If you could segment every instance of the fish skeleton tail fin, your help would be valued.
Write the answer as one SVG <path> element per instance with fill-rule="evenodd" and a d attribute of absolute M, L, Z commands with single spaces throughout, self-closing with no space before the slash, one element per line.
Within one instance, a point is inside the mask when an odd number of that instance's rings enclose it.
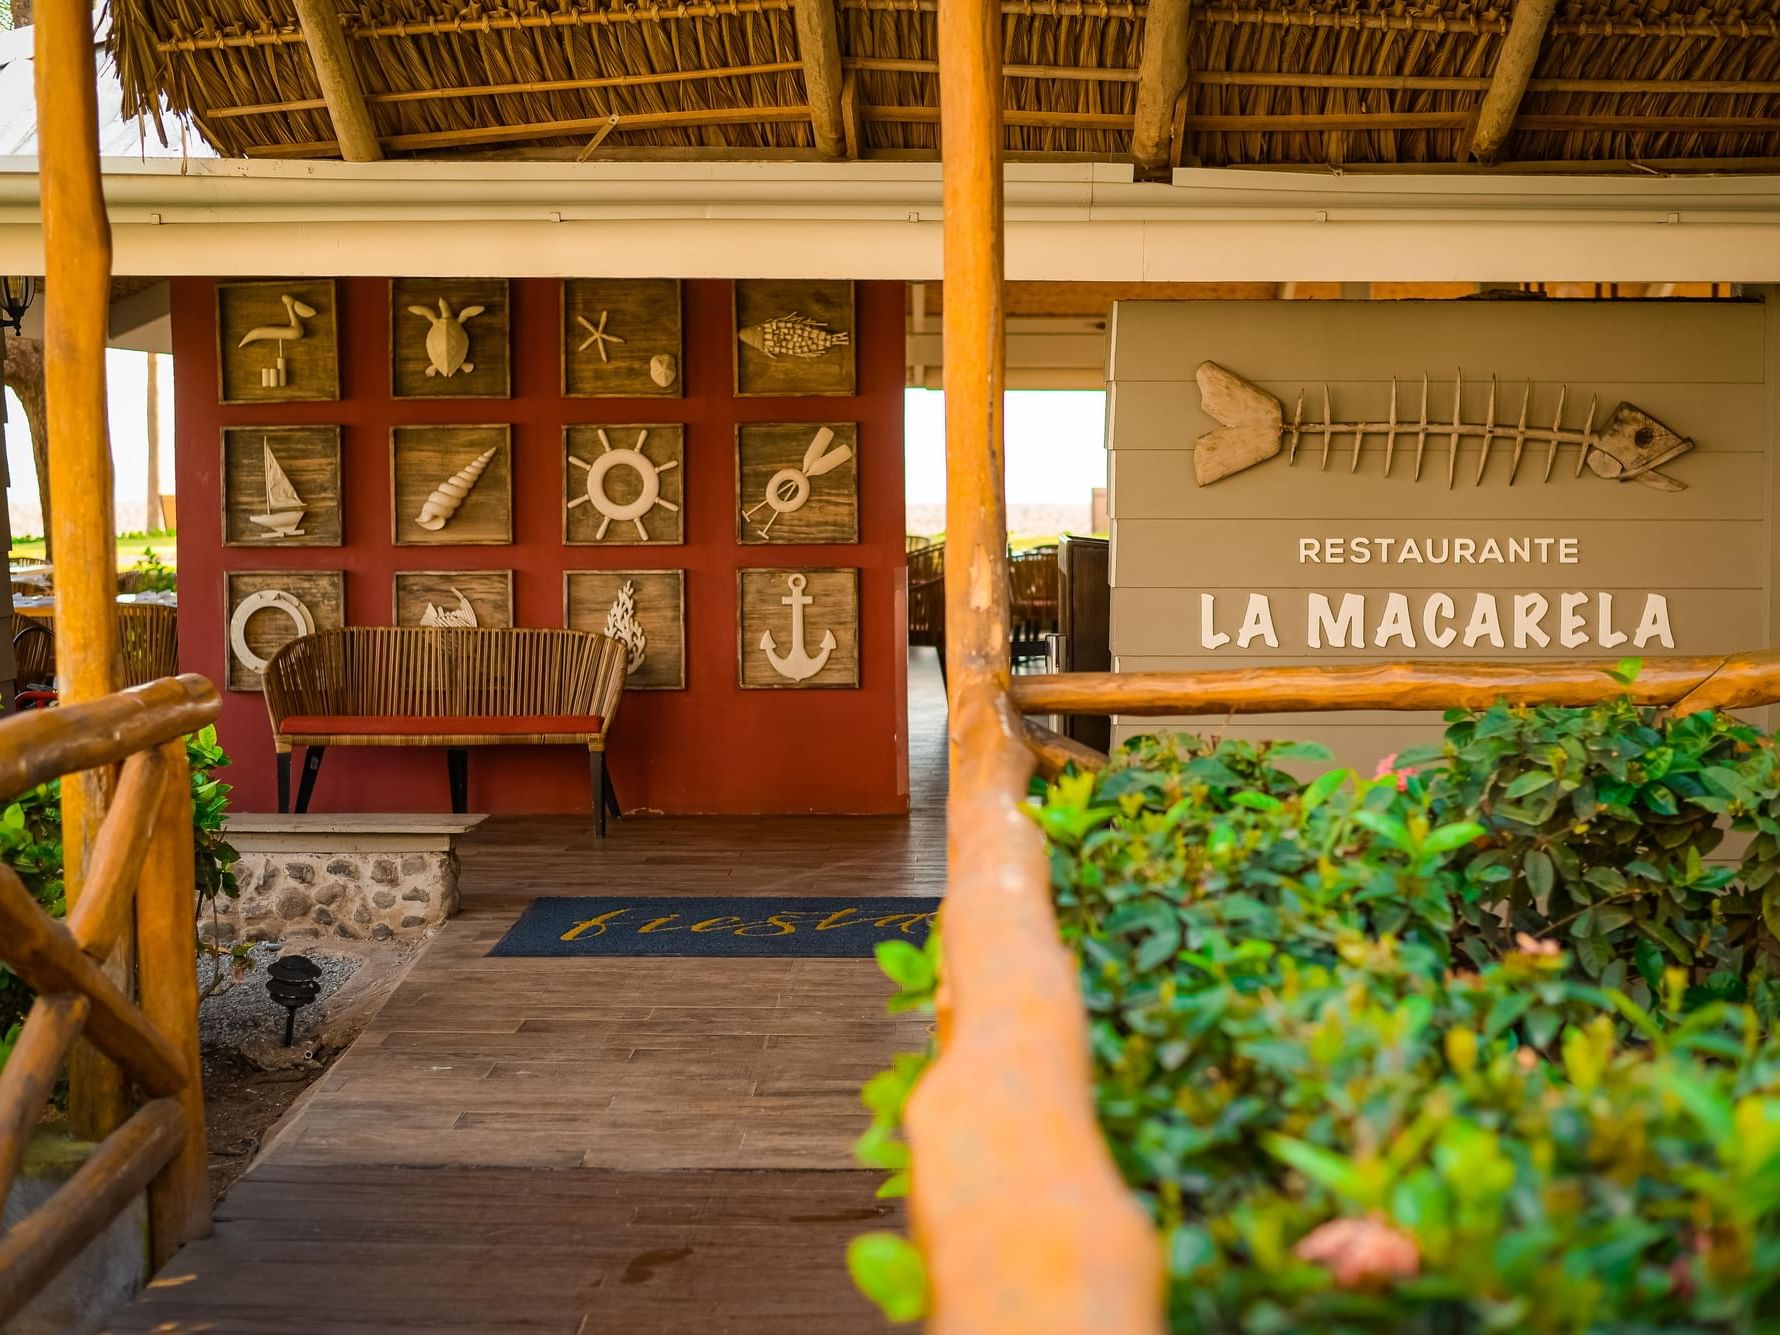
<path fill-rule="evenodd" d="M 1201 408 L 1221 426 L 1200 436 L 1195 443 L 1194 464 L 1195 480 L 1200 487 L 1251 467 L 1280 453 L 1284 411 L 1279 401 L 1255 385 L 1214 362 L 1206 361 L 1197 368 L 1196 377 L 1201 393 Z"/>

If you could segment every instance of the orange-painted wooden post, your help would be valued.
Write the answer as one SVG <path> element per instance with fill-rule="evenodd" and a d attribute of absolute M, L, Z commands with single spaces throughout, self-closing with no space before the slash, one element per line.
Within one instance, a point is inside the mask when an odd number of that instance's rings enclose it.
<path fill-rule="evenodd" d="M 941 921 L 943 949 L 939 1057 L 911 1097 L 906 1119 L 912 1154 L 911 1221 L 930 1279 L 929 1331 L 950 1335 L 1152 1335 L 1162 1329 L 1162 1267 L 1155 1232 L 1120 1180 L 1095 1121 L 1085 1018 L 1072 958 L 1058 942 L 1040 836 L 1020 805 L 1033 762 L 1011 702 L 1002 419 L 1004 372 L 1000 6 L 997 0 L 939 0 L 944 186 L 946 401 L 948 477 L 946 611 L 952 774 L 948 813 L 948 890 Z"/>
<path fill-rule="evenodd" d="M 40 150 L 41 203 L 46 260 L 44 350 L 56 603 L 55 627 L 60 694 L 66 704 L 95 699 L 121 686 L 121 661 L 116 623 L 116 568 L 112 475 L 107 426 L 105 359 L 109 309 L 111 245 L 99 174 L 94 41 L 95 10 L 77 0 L 58 0 L 40 6 L 35 15 L 35 81 Z M 76 1134 L 97 1139 L 122 1123 L 128 1112 L 122 1080 L 114 1066 L 82 1043 L 70 1057 L 70 1123 Z M 62 787 L 66 885 L 70 905 L 78 900 L 88 858 L 107 804 L 113 776 L 109 768 L 68 777 Z M 112 958 L 117 978 L 127 978 L 130 944 L 126 935 Z"/>

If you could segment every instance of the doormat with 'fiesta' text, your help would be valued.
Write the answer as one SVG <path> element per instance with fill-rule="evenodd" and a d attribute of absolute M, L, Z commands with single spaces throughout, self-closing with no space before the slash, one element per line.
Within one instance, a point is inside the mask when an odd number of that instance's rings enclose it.
<path fill-rule="evenodd" d="M 939 899 L 929 897 L 809 898 L 761 897 L 637 897 L 556 897 L 534 899 L 489 954 L 493 956 L 740 956 L 869 957 L 879 941 L 898 939 L 923 945 L 937 914 Z"/>

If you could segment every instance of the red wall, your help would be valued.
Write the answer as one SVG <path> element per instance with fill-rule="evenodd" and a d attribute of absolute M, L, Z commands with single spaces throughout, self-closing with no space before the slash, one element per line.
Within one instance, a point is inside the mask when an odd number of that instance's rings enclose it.
<path fill-rule="evenodd" d="M 610 742 L 610 769 L 625 809 L 688 813 L 893 813 L 908 809 L 903 448 L 903 288 L 897 283 L 859 283 L 856 333 L 859 395 L 851 399 L 738 399 L 733 396 L 731 284 L 717 280 L 684 284 L 684 399 L 565 399 L 561 394 L 557 282 L 513 281 L 513 396 L 510 400 L 394 400 L 390 399 L 388 282 L 379 278 L 339 280 L 342 398 L 338 403 L 232 406 L 218 405 L 214 281 L 189 277 L 172 282 L 179 516 L 181 666 L 221 682 L 225 677 L 224 572 L 231 569 L 344 569 L 349 623 L 391 624 L 392 572 L 402 568 L 513 569 L 516 625 L 563 625 L 563 570 L 575 568 L 686 568 L 688 690 L 627 694 Z M 561 543 L 561 428 L 569 422 L 677 421 L 686 423 L 686 543 L 682 548 L 566 547 Z M 740 547 L 735 540 L 735 423 L 741 421 L 858 420 L 861 543 L 842 547 Z M 742 566 L 860 566 L 862 686 L 857 690 L 742 691 L 737 687 L 736 570 Z M 390 533 L 389 429 L 396 424 L 512 423 L 515 543 L 509 547 L 395 548 Z M 220 430 L 235 425 L 340 424 L 346 545 L 340 548 L 224 548 L 220 541 Z M 421 811 L 449 809 L 442 752 L 336 748 L 322 768 L 311 810 Z M 567 747 L 476 750 L 469 765 L 472 811 L 561 812 L 589 809 L 585 751 Z M 220 736 L 237 763 L 229 772 L 240 810 L 276 809 L 271 733 L 260 694 L 226 692 Z"/>

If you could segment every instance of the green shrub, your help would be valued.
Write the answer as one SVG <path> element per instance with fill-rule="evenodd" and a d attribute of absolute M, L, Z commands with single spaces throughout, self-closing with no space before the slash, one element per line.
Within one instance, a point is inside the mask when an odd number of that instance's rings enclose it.
<path fill-rule="evenodd" d="M 1780 1329 L 1780 1042 L 1771 1038 L 1773 933 L 1767 903 L 1780 853 L 1774 740 L 1711 713 L 1680 720 L 1622 702 L 1589 710 L 1497 710 L 1450 715 L 1446 743 L 1371 781 L 1341 770 L 1303 784 L 1280 766 L 1316 750 L 1179 737 L 1137 739 L 1102 774 L 1064 776 L 1033 807 L 1048 840 L 1059 923 L 1080 960 L 1101 1121 L 1117 1164 L 1164 1234 L 1175 1331 L 1628 1331 Z M 1727 825 L 1755 836 L 1739 864 L 1711 865 Z"/>
<path fill-rule="evenodd" d="M 1780 762 L 1772 740 L 1727 716 L 1707 711 L 1679 719 L 1621 700 L 1587 709 L 1509 709 L 1450 713 L 1445 745 L 1425 755 L 1434 766 L 1420 777 L 1438 816 L 1475 818 L 1489 829 L 1490 843 L 1465 861 L 1461 910 L 1473 959 L 1492 958 L 1516 931 L 1565 939 L 1585 973 L 1646 1003 L 1666 967 L 1687 967 L 1705 992 L 1722 999 L 1753 1001 L 1769 1021 L 1775 1016 L 1773 975 L 1780 958 Z M 1753 836 L 1739 864 L 1710 864 L 1729 829 Z"/>
<path fill-rule="evenodd" d="M 0 859 L 15 872 L 44 910 L 59 919 L 65 912 L 60 784 L 58 780 L 31 789 L 0 810 Z M 218 742 L 215 727 L 209 726 L 185 739 L 193 796 L 194 867 L 198 909 L 220 896 L 233 897 L 239 892 L 232 868 L 238 856 L 222 835 L 231 786 L 216 778 L 214 773 L 232 762 Z M 4 1066 L 33 994 L 0 963 L 0 1066 Z"/>

